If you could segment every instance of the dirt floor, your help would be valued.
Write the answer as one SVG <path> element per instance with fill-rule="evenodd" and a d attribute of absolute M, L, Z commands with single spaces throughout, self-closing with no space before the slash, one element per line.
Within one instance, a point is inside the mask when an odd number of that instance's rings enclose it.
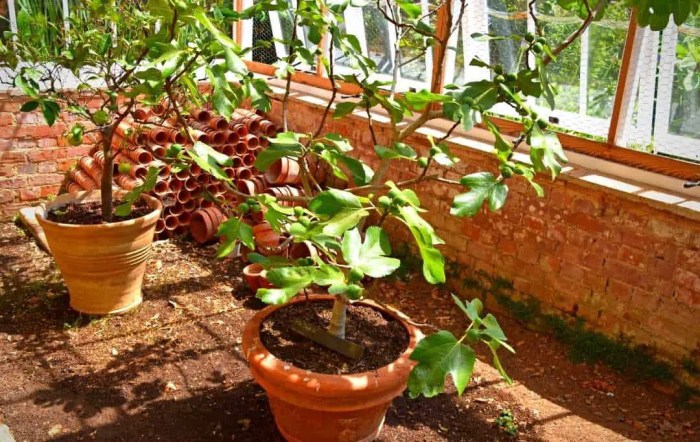
<path fill-rule="evenodd" d="M 7 424 L 17 441 L 57 440 L 144 441 L 252 440 L 259 442 L 280 440 L 262 389 L 252 382 L 240 352 L 240 334 L 247 319 L 263 306 L 242 285 L 239 264 L 232 261 L 215 261 L 213 247 L 199 247 L 179 241 L 157 243 L 145 280 L 145 302 L 133 312 L 119 317 L 90 318 L 69 310 L 66 290 L 51 259 L 16 225 L 0 223 L 0 423 Z M 519 353 L 504 358 L 504 364 L 517 383 L 508 388 L 484 359 L 477 366 L 472 384 L 462 398 L 447 394 L 431 399 L 397 398 L 389 412 L 380 441 L 473 441 L 520 440 L 533 441 L 700 440 L 700 410 L 675 407 L 673 399 L 600 366 L 575 365 L 568 361 L 565 348 L 552 339 L 525 329 L 504 317 L 500 322 Z M 462 325 L 460 316 L 449 300 L 449 293 L 418 283 L 395 282 L 381 286 L 381 297 L 422 323 L 429 315 L 435 325 L 458 329 Z M 495 420 L 503 410 L 512 412 L 518 430 L 516 437 L 508 436 Z"/>

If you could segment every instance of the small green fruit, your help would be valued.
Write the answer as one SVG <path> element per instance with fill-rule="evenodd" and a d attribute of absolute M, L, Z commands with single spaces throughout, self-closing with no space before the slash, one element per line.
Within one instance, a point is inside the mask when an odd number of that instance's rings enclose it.
<path fill-rule="evenodd" d="M 504 164 L 499 167 L 499 168 L 501 175 L 505 178 L 509 178 L 513 175 L 513 171 L 511 167 L 505 164 Z"/>
<path fill-rule="evenodd" d="M 431 148 L 429 152 L 431 157 L 436 155 L 442 153 L 442 151 L 439 147 L 435 146 Z"/>
<path fill-rule="evenodd" d="M 537 124 L 539 128 L 544 130 L 545 129 L 549 126 L 549 123 L 546 121 L 542 119 L 538 119 L 537 122 Z"/>
<path fill-rule="evenodd" d="M 512 73 L 508 73 L 505 77 L 506 77 L 506 81 L 510 83 L 516 82 L 518 78 L 516 74 Z"/>
<path fill-rule="evenodd" d="M 244 214 L 249 212 L 250 208 L 249 204 L 243 203 L 238 206 L 238 208 L 239 212 Z"/>
<path fill-rule="evenodd" d="M 429 160 L 426 157 L 422 157 L 418 159 L 418 164 L 420 168 L 426 168 L 428 165 Z"/>
<path fill-rule="evenodd" d="M 258 204 L 256 204 L 251 206 L 251 210 L 253 213 L 257 213 L 261 212 L 261 206 Z"/>
<path fill-rule="evenodd" d="M 349 273 L 349 279 L 351 282 L 355 282 L 361 280 L 364 276 L 364 274 L 362 270 L 356 267 L 353 267 Z"/>
<path fill-rule="evenodd" d="M 498 74 L 503 74 L 504 72 L 504 68 L 501 64 L 494 66 L 493 70 Z"/>
<path fill-rule="evenodd" d="M 294 208 L 294 212 L 295 216 L 299 217 L 303 215 L 304 213 L 304 211 L 302 207 L 296 206 Z"/>
<path fill-rule="evenodd" d="M 248 198 L 246 201 L 247 204 L 253 206 L 251 205 L 257 204 L 257 201 L 253 198 Z"/>
<path fill-rule="evenodd" d="M 532 47 L 532 51 L 536 54 L 541 54 L 544 50 L 544 49 L 543 45 L 539 43 L 535 43 Z"/>
<path fill-rule="evenodd" d="M 309 217 L 303 216 L 299 218 L 299 221 L 303 226 L 308 228 L 309 227 L 311 223 L 311 219 Z"/>
<path fill-rule="evenodd" d="M 345 295 L 350 299 L 359 299 L 361 295 L 363 290 L 360 286 L 353 284 L 352 284 L 347 287 Z"/>
<path fill-rule="evenodd" d="M 496 84 L 500 84 L 505 83 L 506 79 L 503 75 L 498 75 L 494 78 L 494 81 Z"/>
<path fill-rule="evenodd" d="M 398 189 L 392 189 L 388 192 L 388 196 L 392 199 L 394 199 L 400 195 L 401 195 L 401 191 Z"/>
<path fill-rule="evenodd" d="M 547 39 L 543 37 L 539 37 L 537 40 L 538 43 L 542 45 L 546 45 L 547 43 Z"/>
<path fill-rule="evenodd" d="M 526 42 L 531 43 L 535 41 L 536 36 L 532 33 L 529 33 L 524 36 Z"/>
<path fill-rule="evenodd" d="M 379 196 L 378 202 L 379 206 L 385 209 L 386 209 L 391 206 L 391 198 L 388 197 L 384 195 L 380 197 Z"/>

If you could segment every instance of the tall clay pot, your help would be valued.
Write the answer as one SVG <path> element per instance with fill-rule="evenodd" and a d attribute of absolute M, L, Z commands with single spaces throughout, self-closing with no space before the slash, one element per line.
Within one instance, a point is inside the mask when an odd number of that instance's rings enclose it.
<path fill-rule="evenodd" d="M 242 340 L 242 347 L 253 377 L 266 391 L 278 429 L 287 441 L 302 442 L 370 441 L 377 437 L 383 425 L 386 413 L 393 399 L 405 390 L 409 374 L 414 364 L 410 359 L 410 355 L 422 336 L 419 330 L 404 321 L 394 312 L 386 310 L 369 301 L 360 302 L 395 318 L 405 326 L 410 338 L 408 347 L 400 357 L 392 363 L 375 371 L 346 375 L 319 374 L 295 367 L 290 363 L 276 358 L 262 344 L 259 331 L 262 323 L 271 313 L 285 306 L 270 306 L 260 311 L 247 323 Z M 335 299 L 330 296 L 311 296 L 311 302 Z M 306 302 L 305 298 L 297 298 L 290 303 Z"/>
<path fill-rule="evenodd" d="M 96 225 L 80 225 L 57 223 L 46 219 L 49 210 L 65 205 L 70 202 L 87 202 L 100 201 L 100 191 L 87 191 L 68 195 L 37 207 L 36 218 L 45 233 L 49 247 L 68 288 L 71 308 L 83 313 L 103 315 L 123 313 L 142 303 L 142 282 L 147 262 L 150 256 L 156 225 L 162 210 L 162 205 L 158 199 L 145 195 L 141 196 L 153 210 L 145 216 L 130 220 Z"/>

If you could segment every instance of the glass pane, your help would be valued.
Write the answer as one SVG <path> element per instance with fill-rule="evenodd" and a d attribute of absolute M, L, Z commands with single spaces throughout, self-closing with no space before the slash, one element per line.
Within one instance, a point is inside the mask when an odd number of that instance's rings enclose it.
<path fill-rule="evenodd" d="M 4 33 L 10 31 L 9 12 L 9 5 L 7 0 L 0 0 L 0 39 L 4 39 Z"/>
<path fill-rule="evenodd" d="M 377 73 L 389 80 L 393 74 L 396 63 L 400 63 L 398 78 L 398 90 L 402 91 L 411 88 L 425 88 L 429 83 L 432 69 L 430 65 L 430 47 L 427 51 L 421 47 L 424 46 L 424 38 L 414 33 L 400 41 L 401 53 L 396 61 L 395 47 L 397 36 L 393 25 L 386 20 L 383 13 L 379 10 L 376 2 L 371 2 L 362 8 L 349 8 L 345 13 L 345 24 L 351 34 L 357 37 L 364 53 L 377 64 Z M 339 50 L 335 49 L 334 54 L 336 65 L 346 72 L 353 69 L 352 63 Z M 414 0 L 415 4 L 422 5 L 426 14 L 434 7 L 428 0 Z M 428 21 L 434 28 L 436 21 L 436 14 L 431 14 Z"/>
<path fill-rule="evenodd" d="M 587 115 L 599 118 L 607 119 L 611 118 L 618 83 L 628 26 L 629 18 L 627 14 L 620 14 L 614 18 L 613 13 L 618 11 L 611 7 L 604 20 L 591 25 L 588 37 L 588 56 L 587 95 Z"/>
<path fill-rule="evenodd" d="M 524 35 L 527 31 L 527 2 L 524 0 L 488 0 L 488 30 L 490 34 L 502 36 L 517 35 Z M 511 40 L 495 40 L 489 42 L 489 52 L 491 62 L 502 64 L 506 71 L 514 71 L 516 68 L 519 52 L 520 45 L 516 42 Z"/>
<path fill-rule="evenodd" d="M 678 28 L 671 24 L 667 29 L 660 33 L 643 30 L 639 64 L 633 83 L 634 93 L 633 100 L 626 106 L 629 110 L 617 139 L 616 144 L 633 149 L 700 163 L 700 15 L 690 19 L 688 23 Z"/>
<path fill-rule="evenodd" d="M 38 49 L 47 51 L 49 53 L 57 54 L 61 52 L 63 47 L 63 29 L 64 25 L 63 10 L 63 2 L 59 0 L 15 0 L 15 6 L 17 22 L 18 37 L 24 42 L 32 45 Z M 74 6 L 78 1 L 69 2 Z"/>
<path fill-rule="evenodd" d="M 269 64 L 273 64 L 280 59 L 286 57 L 288 52 L 288 44 L 283 42 L 291 39 L 293 32 L 294 4 L 290 1 L 288 10 L 270 12 L 261 17 L 254 17 L 253 22 L 252 31 L 253 61 Z M 311 51 L 315 51 L 315 45 L 306 39 L 306 27 L 298 27 L 296 36 L 304 41 L 304 47 Z M 295 69 L 306 71 L 315 71 L 316 61 L 311 65 L 307 65 L 297 58 L 295 65 Z"/>
<path fill-rule="evenodd" d="M 670 115 L 669 120 L 669 133 L 700 140 L 700 18 L 695 17 L 688 25 L 679 29 L 678 41 L 676 49 L 676 61 L 674 69 L 673 89 Z M 698 160 L 698 152 L 694 152 L 694 157 Z"/>

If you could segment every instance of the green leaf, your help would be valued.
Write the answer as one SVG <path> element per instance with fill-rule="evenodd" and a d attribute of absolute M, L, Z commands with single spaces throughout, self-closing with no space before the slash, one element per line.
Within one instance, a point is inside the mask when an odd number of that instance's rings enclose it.
<path fill-rule="evenodd" d="M 316 270 L 314 266 L 304 266 L 302 267 L 284 267 L 272 269 L 267 272 L 267 277 L 271 284 L 277 288 L 273 289 L 259 289 L 256 296 L 264 302 L 271 304 L 280 304 L 286 302 L 302 290 L 313 283 Z"/>
<path fill-rule="evenodd" d="M 420 217 L 415 207 L 409 205 L 398 207 L 398 218 L 407 225 L 418 245 L 423 263 L 423 273 L 425 280 L 432 284 L 445 283 L 444 258 L 438 249 L 433 246 L 444 243 L 444 241 L 437 236 L 433 228 L 430 224 Z"/>
<path fill-rule="evenodd" d="M 454 199 L 451 210 L 451 214 L 460 217 L 476 215 L 485 201 L 489 199 L 489 206 L 492 211 L 498 210 L 504 205 L 507 195 L 508 189 L 504 182 L 497 180 L 490 172 L 480 172 L 463 177 L 459 182 L 463 185 L 470 188 L 469 192 L 457 195 Z"/>
<path fill-rule="evenodd" d="M 208 173 L 217 179 L 228 182 L 230 180 L 223 170 L 221 166 L 229 166 L 233 163 L 231 158 L 221 153 L 216 151 L 205 143 L 197 141 L 192 148 L 186 151 L 189 156 L 194 160 L 196 164 L 202 168 L 202 170 Z"/>
<path fill-rule="evenodd" d="M 238 55 L 234 50 L 229 47 L 224 47 L 224 52 L 226 63 L 228 70 L 236 74 L 245 75 L 249 72 L 245 63 Z"/>
<path fill-rule="evenodd" d="M 20 111 L 23 112 L 30 112 L 36 110 L 39 106 L 40 105 L 39 101 L 35 100 L 31 100 L 31 101 L 26 102 L 21 106 Z"/>
<path fill-rule="evenodd" d="M 140 185 L 131 190 L 122 197 L 123 203 L 116 207 L 114 210 L 115 215 L 123 217 L 128 216 L 131 212 L 133 204 L 139 199 L 142 193 L 152 191 L 156 184 L 160 168 L 151 166 L 148 170 L 143 184 Z"/>
<path fill-rule="evenodd" d="M 60 113 L 60 107 L 56 102 L 48 100 L 42 100 L 40 103 L 42 113 L 46 122 L 49 126 L 53 126 Z"/>
<path fill-rule="evenodd" d="M 334 133 L 329 133 L 324 135 L 324 139 L 328 140 L 331 144 L 335 146 L 339 151 L 344 152 L 348 152 L 354 150 L 348 139 L 338 134 Z"/>
<path fill-rule="evenodd" d="M 243 222 L 238 218 L 230 218 L 219 226 L 217 233 L 220 237 L 225 237 L 225 240 L 218 249 L 217 258 L 223 258 L 229 255 L 233 250 L 235 246 L 239 241 L 251 250 L 255 250 L 255 245 L 253 233 L 251 226 Z"/>
<path fill-rule="evenodd" d="M 341 102 L 336 104 L 334 113 L 333 118 L 337 119 L 341 118 L 353 112 L 358 103 L 352 102 Z"/>
<path fill-rule="evenodd" d="M 357 228 L 345 232 L 343 239 L 342 246 L 343 257 L 348 264 L 354 268 L 361 270 L 364 274 L 374 278 L 381 278 L 389 275 L 395 271 L 400 265 L 400 260 L 393 258 L 387 257 L 391 252 L 389 241 L 385 232 L 379 226 L 371 226 L 366 230 L 364 243 Z"/>
<path fill-rule="evenodd" d="M 343 209 L 322 224 L 322 230 L 326 235 L 337 236 L 342 236 L 344 232 L 353 228 L 357 225 L 362 218 L 370 214 L 365 209 Z"/>
<path fill-rule="evenodd" d="M 260 171 L 264 171 L 268 169 L 272 163 L 284 157 L 300 158 L 303 152 L 303 146 L 299 141 L 302 135 L 291 132 L 279 133 L 276 138 L 269 139 L 271 145 L 259 153 L 254 166 Z"/>
<path fill-rule="evenodd" d="M 563 165 L 567 160 L 562 147 L 557 136 L 554 132 L 543 132 L 537 125 L 533 125 L 530 135 L 530 157 L 536 171 L 550 170 L 553 180 L 561 172 Z"/>
<path fill-rule="evenodd" d="M 443 391 L 446 377 L 450 375 L 459 395 L 463 393 L 472 375 L 475 361 L 475 355 L 473 350 L 459 341 L 449 331 L 440 331 L 420 341 L 411 355 L 411 359 L 418 362 L 409 376 L 408 387 L 410 397 L 415 398 L 422 394 L 427 397 L 433 397 Z"/>
<path fill-rule="evenodd" d="M 332 265 L 328 264 L 322 264 L 314 273 L 314 282 L 321 286 L 328 286 L 336 284 L 340 284 L 345 282 L 345 274 L 338 268 Z"/>
<path fill-rule="evenodd" d="M 415 110 L 422 111 L 429 105 L 435 103 L 440 103 L 448 100 L 451 98 L 445 95 L 433 93 L 425 89 L 418 92 L 407 92 L 404 94 L 404 98 L 410 107 Z"/>
<path fill-rule="evenodd" d="M 240 52 L 240 47 L 229 37 L 218 28 L 210 19 L 206 12 L 202 10 L 197 10 L 193 15 L 194 18 L 207 29 L 222 46 L 223 47 L 227 47 L 231 49 L 236 52 Z"/>
<path fill-rule="evenodd" d="M 362 209 L 362 204 L 359 198 L 355 195 L 346 191 L 335 189 L 330 189 L 317 194 L 309 203 L 308 209 L 320 216 L 332 216 L 343 210 L 350 209 Z"/>
<path fill-rule="evenodd" d="M 418 156 L 415 150 L 411 147 L 401 142 L 397 142 L 391 147 L 378 146 L 378 145 L 374 147 L 375 151 L 380 159 L 402 159 L 415 160 Z"/>

